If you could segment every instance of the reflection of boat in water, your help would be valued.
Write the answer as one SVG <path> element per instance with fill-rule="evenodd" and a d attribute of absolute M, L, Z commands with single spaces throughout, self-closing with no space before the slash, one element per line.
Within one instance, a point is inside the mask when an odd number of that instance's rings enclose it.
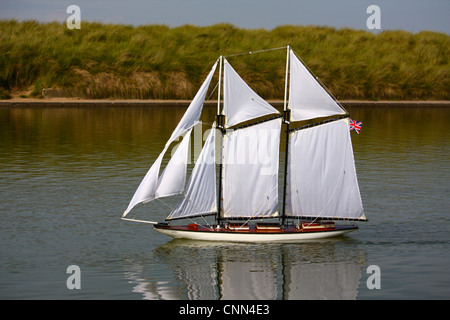
<path fill-rule="evenodd" d="M 316 80 L 290 47 L 287 47 L 286 72 L 284 106 L 283 114 L 255 93 L 236 72 L 225 57 L 220 56 L 166 144 L 164 149 L 142 180 L 122 218 L 126 220 L 153 223 L 156 230 L 171 237 L 217 241 L 261 242 L 309 240 L 341 235 L 358 229 L 356 225 L 335 225 L 335 221 L 366 221 L 358 186 L 349 129 L 349 115 Z M 187 157 L 192 129 L 199 121 L 207 91 L 218 64 L 219 70 L 217 116 L 187 184 L 186 179 Z M 169 221 L 214 215 L 217 221 L 212 225 L 200 225 L 193 223 L 184 226 L 125 218 L 135 205 L 183 193 L 182 198 L 165 220 Z M 278 179 L 280 148 L 280 136 L 283 130 L 286 134 L 286 151 L 284 157 L 284 175 L 282 203 L 278 211 Z M 183 138 L 160 175 L 163 159 L 171 144 L 182 136 Z M 249 222 L 262 219 L 275 219 L 277 223 L 249 225 Z M 219 176 L 216 180 L 216 143 L 220 146 L 218 168 Z M 221 91 L 223 81 L 223 109 L 221 105 Z"/>
<path fill-rule="evenodd" d="M 267 300 L 324 299 L 355 299 L 362 268 L 365 259 L 364 253 L 359 250 L 348 250 L 339 243 L 344 239 L 336 240 L 331 239 L 311 242 L 306 245 L 296 244 L 272 244 L 268 245 L 210 242 L 186 240 L 174 240 L 155 249 L 153 255 L 171 270 L 173 281 L 156 281 L 146 269 L 153 267 L 135 259 L 129 259 L 126 266 L 128 279 L 135 284 L 134 291 L 143 293 L 144 298 L 151 299 L 228 300 L 256 299 Z M 179 259 L 187 255 L 190 259 Z"/>

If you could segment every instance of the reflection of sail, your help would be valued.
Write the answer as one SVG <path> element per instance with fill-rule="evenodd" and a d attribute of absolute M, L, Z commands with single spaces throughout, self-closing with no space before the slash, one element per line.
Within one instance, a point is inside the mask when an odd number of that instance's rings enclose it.
<path fill-rule="evenodd" d="M 216 287 L 215 272 L 214 268 L 207 259 L 205 262 L 198 250 L 195 254 L 189 256 L 198 260 L 195 268 L 186 268 L 185 263 L 180 259 L 174 259 L 172 265 L 174 274 L 177 279 L 184 279 L 180 283 L 186 293 L 186 299 L 193 300 L 208 300 L 217 299 Z"/>
<path fill-rule="evenodd" d="M 221 284 L 222 300 L 246 300 L 250 299 L 267 300 L 276 299 L 277 295 L 276 278 L 276 269 L 270 268 L 264 268 L 264 265 L 256 266 L 249 262 L 239 262 L 229 261 L 223 264 L 223 271 L 221 279 Z"/>
<path fill-rule="evenodd" d="M 276 252 L 260 250 L 262 251 L 253 252 L 252 257 L 248 258 L 245 254 L 245 247 L 239 247 L 238 250 L 226 250 L 220 253 L 218 261 L 220 271 L 218 275 L 221 286 L 220 291 L 222 300 L 234 300 L 251 299 L 272 300 L 277 298 L 277 265 L 278 255 Z"/>
<path fill-rule="evenodd" d="M 339 240 L 330 240 L 305 244 L 280 244 L 251 246 L 236 244 L 180 240 L 174 240 L 154 250 L 155 257 L 163 267 L 155 271 L 153 265 L 148 264 L 148 259 L 137 260 L 127 259 L 127 279 L 136 284 L 133 291 L 142 293 L 145 299 L 187 299 L 191 300 L 244 299 L 250 300 L 259 299 L 271 300 L 276 299 L 356 299 L 359 280 L 361 276 L 361 267 L 364 263 L 364 254 L 356 247 L 349 248 Z M 161 281 L 161 279 L 174 279 L 170 281 Z M 157 276 L 151 273 L 157 271 Z"/>
<path fill-rule="evenodd" d="M 175 300 L 180 299 L 179 295 L 174 289 L 167 285 L 167 281 L 156 281 L 144 278 L 144 268 L 147 266 L 141 261 L 129 257 L 125 259 L 125 270 L 124 276 L 133 286 L 132 292 L 142 294 L 142 300 Z"/>
<path fill-rule="evenodd" d="M 218 300 L 216 277 L 217 272 L 215 259 L 216 255 L 205 254 L 205 247 L 198 245 L 192 241 L 173 241 L 160 247 L 155 250 L 157 257 L 163 258 L 164 262 L 168 264 L 175 278 L 178 282 L 178 292 L 183 292 L 185 296 L 181 299 L 198 300 Z"/>
<path fill-rule="evenodd" d="M 297 264 L 289 265 L 285 271 L 286 283 L 284 290 L 285 299 L 289 300 L 306 299 L 324 299 L 343 300 L 356 299 L 357 291 L 357 284 L 361 275 L 360 270 L 361 266 L 355 263 L 346 261 L 329 264 L 325 263 L 304 264 Z"/>

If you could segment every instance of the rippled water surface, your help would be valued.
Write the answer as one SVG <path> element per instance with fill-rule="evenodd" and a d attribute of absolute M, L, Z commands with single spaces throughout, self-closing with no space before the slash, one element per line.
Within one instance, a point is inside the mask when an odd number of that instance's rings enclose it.
<path fill-rule="evenodd" d="M 0 298 L 5 299 L 450 299 L 449 255 L 450 161 L 450 110 L 443 108 L 356 108 L 348 110 L 353 118 L 363 122 L 361 134 L 352 133 L 353 144 L 360 187 L 368 222 L 360 224 L 359 230 L 344 237 L 328 240 L 291 244 L 242 244 L 197 242 L 171 239 L 152 230 L 151 225 L 121 221 L 121 216 L 139 183 L 163 147 L 184 111 L 181 107 L 92 107 L 0 108 L 0 215 Z M 168 199 L 163 203 L 158 201 L 136 209 L 136 217 L 157 220 L 163 220 L 177 199 Z M 66 271 L 69 265 L 78 265 L 81 271 L 81 289 L 68 290 L 66 281 L 70 275 Z M 379 267 L 381 288 L 369 290 L 367 283 L 371 274 L 366 271 L 371 264 Z M 206 109 L 204 122 L 214 114 L 214 110 Z M 198 150 L 193 146 L 193 158 Z"/>

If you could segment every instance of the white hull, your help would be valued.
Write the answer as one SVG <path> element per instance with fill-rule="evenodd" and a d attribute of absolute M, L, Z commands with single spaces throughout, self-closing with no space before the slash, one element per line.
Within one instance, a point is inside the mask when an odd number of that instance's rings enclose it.
<path fill-rule="evenodd" d="M 283 233 L 266 233 L 262 234 L 254 233 L 224 232 L 198 231 L 179 230 L 160 228 L 155 227 L 156 230 L 163 234 L 176 238 L 181 238 L 193 240 L 212 241 L 237 242 L 291 242 L 307 240 L 321 239 L 339 236 L 357 230 L 356 227 L 346 229 L 315 232 L 305 232 Z"/>

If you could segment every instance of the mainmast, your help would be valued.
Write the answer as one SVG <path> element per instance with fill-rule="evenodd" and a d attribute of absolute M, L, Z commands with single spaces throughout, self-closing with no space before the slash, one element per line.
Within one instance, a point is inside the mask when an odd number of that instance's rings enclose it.
<path fill-rule="evenodd" d="M 220 153 L 219 160 L 219 167 L 218 200 L 217 199 L 218 208 L 216 218 L 217 226 L 221 223 L 222 198 L 222 173 L 223 169 L 222 158 L 222 146 L 223 136 L 225 132 L 225 115 L 221 113 L 220 109 L 221 93 L 222 76 L 223 62 L 223 56 L 220 56 L 219 69 L 218 95 L 217 110 L 217 128 L 221 133 L 221 145 L 219 153 Z"/>
<path fill-rule="evenodd" d="M 283 190 L 282 214 L 281 219 L 282 217 L 281 223 L 283 227 L 285 225 L 286 215 L 285 209 L 286 207 L 287 178 L 288 162 L 289 141 L 290 111 L 287 104 L 288 92 L 289 67 L 290 46 L 288 44 L 287 48 L 286 67 L 285 83 L 284 104 L 284 108 L 283 121 L 286 125 L 286 136 L 285 159 L 284 177 Z"/>

